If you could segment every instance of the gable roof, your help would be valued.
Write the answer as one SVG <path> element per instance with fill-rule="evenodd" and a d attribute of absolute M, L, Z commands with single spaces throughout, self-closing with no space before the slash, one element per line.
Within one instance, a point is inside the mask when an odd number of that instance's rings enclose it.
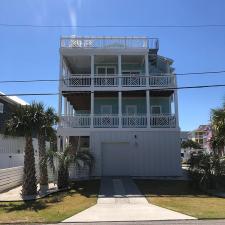
<path fill-rule="evenodd" d="M 0 93 L 0 98 L 3 99 L 8 102 L 12 104 L 23 105 L 29 105 L 29 103 L 28 103 L 22 99 L 16 96 L 7 96 L 5 93 L 1 92 Z"/>

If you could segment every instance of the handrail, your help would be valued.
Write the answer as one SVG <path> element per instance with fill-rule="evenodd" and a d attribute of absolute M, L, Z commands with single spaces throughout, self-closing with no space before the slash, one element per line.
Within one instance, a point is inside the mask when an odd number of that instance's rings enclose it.
<path fill-rule="evenodd" d="M 137 37 L 62 37 L 60 42 L 60 46 L 65 48 L 127 48 L 133 48 L 152 49 L 158 49 L 159 47 L 159 42 L 157 38 Z"/>

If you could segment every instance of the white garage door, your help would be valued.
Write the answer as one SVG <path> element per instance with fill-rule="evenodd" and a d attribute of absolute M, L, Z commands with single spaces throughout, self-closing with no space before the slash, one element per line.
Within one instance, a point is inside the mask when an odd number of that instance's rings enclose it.
<path fill-rule="evenodd" d="M 102 143 L 102 172 L 103 176 L 129 176 L 130 174 L 130 163 L 131 153 L 129 150 L 129 143 L 125 142 L 121 142 L 123 143 Z"/>

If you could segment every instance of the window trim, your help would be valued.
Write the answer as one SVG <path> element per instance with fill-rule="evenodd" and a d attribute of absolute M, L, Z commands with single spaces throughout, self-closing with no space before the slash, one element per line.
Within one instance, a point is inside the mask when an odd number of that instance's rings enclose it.
<path fill-rule="evenodd" d="M 159 114 L 162 114 L 162 106 L 160 105 L 152 105 L 151 108 L 151 114 L 156 115 L 158 114 L 155 113 L 153 113 L 153 109 L 154 107 L 158 107 L 160 109 L 160 113 Z"/>
<path fill-rule="evenodd" d="M 0 101 L 0 113 L 4 113 L 4 103 L 1 103 Z"/>

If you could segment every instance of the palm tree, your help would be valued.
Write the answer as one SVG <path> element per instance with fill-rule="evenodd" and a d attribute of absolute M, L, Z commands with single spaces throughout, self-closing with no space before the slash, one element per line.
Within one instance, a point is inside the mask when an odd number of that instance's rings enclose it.
<path fill-rule="evenodd" d="M 50 164 L 54 168 L 53 158 L 56 158 L 58 163 L 58 168 L 57 166 L 58 174 L 57 183 L 58 189 L 63 189 L 68 188 L 69 184 L 69 166 L 72 164 L 79 168 L 83 168 L 87 166 L 90 174 L 94 163 L 94 158 L 90 151 L 85 150 L 79 151 L 74 151 L 73 147 L 70 145 L 68 146 L 67 146 L 63 152 L 57 152 L 51 149 L 48 153 L 48 157 Z"/>
<path fill-rule="evenodd" d="M 22 189 L 22 194 L 23 196 L 28 195 L 36 195 L 37 193 L 37 182 L 35 172 L 35 164 L 34 151 L 32 141 L 32 136 L 35 132 L 37 130 L 36 115 L 36 110 L 33 104 L 29 105 L 23 106 L 18 106 L 12 114 L 11 118 L 6 122 L 5 132 L 5 135 L 16 136 L 24 136 L 26 144 L 25 145 L 24 165 L 24 169 Z"/>
<path fill-rule="evenodd" d="M 52 136 L 55 131 L 54 132 L 53 126 L 57 123 L 58 119 L 58 118 L 53 108 L 49 107 L 46 110 L 43 103 L 39 103 L 33 102 L 33 104 L 36 109 L 37 114 L 36 115 L 38 129 L 37 134 L 39 150 L 39 175 L 40 191 L 46 191 L 48 188 L 48 173 L 47 166 L 46 145 L 46 141 L 48 137 L 48 136 Z"/>
<path fill-rule="evenodd" d="M 215 151 L 217 151 L 221 156 L 224 152 L 225 140 L 225 102 L 222 108 L 220 108 L 211 110 L 211 120 L 213 136 L 212 135 L 211 143 L 214 150 Z"/>

